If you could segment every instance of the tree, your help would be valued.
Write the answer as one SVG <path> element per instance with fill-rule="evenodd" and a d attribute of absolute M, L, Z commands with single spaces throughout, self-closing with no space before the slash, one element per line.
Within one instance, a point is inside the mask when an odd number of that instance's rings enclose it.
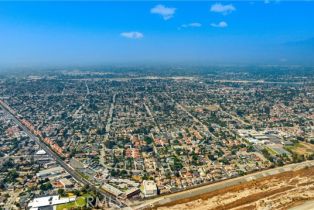
<path fill-rule="evenodd" d="M 76 189 L 73 191 L 73 193 L 74 195 L 79 196 L 80 196 L 80 191 Z"/>
<path fill-rule="evenodd" d="M 144 138 L 144 140 L 147 144 L 151 144 L 153 141 L 153 139 L 151 137 L 147 136 Z"/>
<path fill-rule="evenodd" d="M 16 178 L 20 175 L 15 171 L 17 170 L 13 170 L 9 171 L 9 172 L 5 180 L 6 182 L 11 183 L 16 181 Z"/>
<path fill-rule="evenodd" d="M 63 189 L 58 189 L 58 193 L 60 197 L 65 197 L 66 195 L 65 190 Z"/>
<path fill-rule="evenodd" d="M 81 190 L 83 194 L 87 193 L 89 190 L 89 185 L 84 185 L 84 186 Z"/>
<path fill-rule="evenodd" d="M 53 188 L 50 182 L 46 183 L 45 183 L 41 185 L 40 186 L 40 190 L 45 191 L 51 190 Z"/>

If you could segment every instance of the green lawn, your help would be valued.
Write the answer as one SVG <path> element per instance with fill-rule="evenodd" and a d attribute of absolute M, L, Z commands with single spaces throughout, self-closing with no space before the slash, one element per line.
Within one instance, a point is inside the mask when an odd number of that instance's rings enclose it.
<path fill-rule="evenodd" d="M 270 147 L 266 147 L 266 150 L 272 155 L 277 155 L 278 153 L 271 148 Z"/>
<path fill-rule="evenodd" d="M 64 204 L 57 205 L 57 210 L 70 210 L 72 208 L 76 208 L 85 207 L 86 205 L 86 197 L 89 195 L 85 195 L 83 196 L 79 196 L 76 200 L 75 202 L 71 202 Z"/>

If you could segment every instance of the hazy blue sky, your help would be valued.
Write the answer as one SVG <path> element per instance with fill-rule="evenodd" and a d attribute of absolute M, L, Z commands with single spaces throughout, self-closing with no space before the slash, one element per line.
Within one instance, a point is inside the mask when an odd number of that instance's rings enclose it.
<path fill-rule="evenodd" d="M 228 2 L 224 1 L 198 2 L 179 2 L 175 1 L 149 2 L 28 2 L 21 3 L 15 2 L 0 2 L 0 65 L 67 64 L 95 64 L 136 62 L 140 63 L 151 62 L 163 62 L 217 64 L 248 63 L 273 64 L 314 64 L 314 1 L 297 1 L 291 2 L 270 0 L 254 2 Z"/>

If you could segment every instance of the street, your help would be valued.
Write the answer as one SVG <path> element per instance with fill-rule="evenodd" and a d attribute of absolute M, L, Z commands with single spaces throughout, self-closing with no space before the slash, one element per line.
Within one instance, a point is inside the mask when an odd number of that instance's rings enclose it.
<path fill-rule="evenodd" d="M 104 190 L 95 186 L 94 184 L 84 178 L 67 164 L 54 152 L 36 136 L 30 132 L 31 131 L 27 128 L 13 115 L 1 104 L 2 109 L 8 114 L 8 115 L 22 130 L 33 140 L 49 155 L 59 164 L 63 167 L 65 171 L 69 173 L 73 178 L 83 185 L 87 185 L 91 187 L 94 190 L 103 196 L 108 198 L 113 204 L 120 208 L 123 208 L 128 206 L 125 204 L 117 198 L 109 194 Z"/>

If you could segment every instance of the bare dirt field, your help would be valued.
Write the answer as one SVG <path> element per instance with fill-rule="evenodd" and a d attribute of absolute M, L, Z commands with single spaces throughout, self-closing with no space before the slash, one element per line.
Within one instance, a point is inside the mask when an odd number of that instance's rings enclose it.
<path fill-rule="evenodd" d="M 314 200 L 314 167 L 306 168 L 295 171 L 286 172 L 244 183 L 239 185 L 218 190 L 198 196 L 192 197 L 157 207 L 156 209 L 161 210 L 220 210 L 234 209 L 237 210 L 254 210 L 269 209 L 283 210 L 293 208 L 303 204 L 308 201 Z"/>

